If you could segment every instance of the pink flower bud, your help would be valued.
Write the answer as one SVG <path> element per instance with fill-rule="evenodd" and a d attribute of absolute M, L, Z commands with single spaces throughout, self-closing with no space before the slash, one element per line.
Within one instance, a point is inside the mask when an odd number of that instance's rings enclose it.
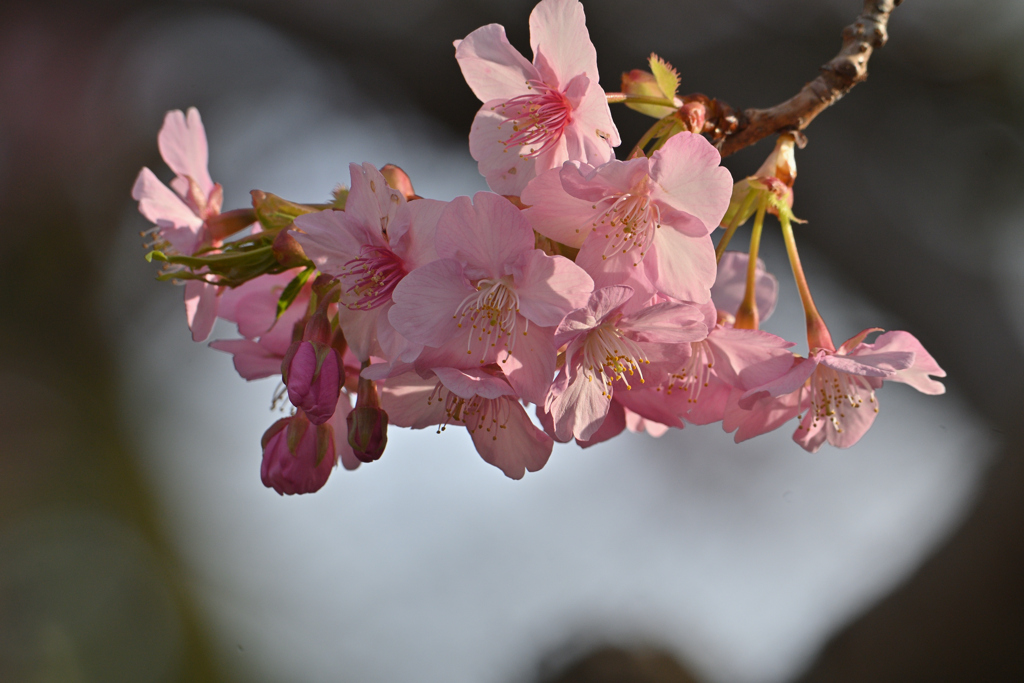
<path fill-rule="evenodd" d="M 294 342 L 289 349 L 282 363 L 283 380 L 287 388 L 289 399 L 293 405 L 306 413 L 310 422 L 317 425 L 325 423 L 334 413 L 344 381 L 344 373 L 341 356 L 337 350 L 317 341 Z"/>
<path fill-rule="evenodd" d="M 358 388 L 356 407 L 347 415 L 348 440 L 356 457 L 363 462 L 371 462 L 380 458 L 384 451 L 387 441 L 388 414 L 380 407 L 379 398 L 374 381 L 360 378 Z"/>
<path fill-rule="evenodd" d="M 303 411 L 299 410 L 295 415 L 279 420 L 267 430 L 262 439 L 263 451 L 261 478 L 265 486 L 273 489 L 282 495 L 311 493 L 321 489 L 329 477 L 336 460 L 333 430 L 329 424 L 312 426 Z"/>
<path fill-rule="evenodd" d="M 400 167 L 389 163 L 380 168 L 380 172 L 387 182 L 390 187 L 401 192 L 405 196 L 406 200 L 411 200 L 420 198 L 415 192 L 410 178 Z"/>

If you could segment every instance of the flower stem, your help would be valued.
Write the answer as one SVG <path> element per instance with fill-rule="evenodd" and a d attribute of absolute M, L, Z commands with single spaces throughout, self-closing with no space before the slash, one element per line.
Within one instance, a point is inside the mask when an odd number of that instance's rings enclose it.
<path fill-rule="evenodd" d="M 817 310 L 810 293 L 798 254 L 790 219 L 787 212 L 781 212 L 780 219 L 784 241 L 796 284 L 798 288 L 805 313 L 809 351 L 819 347 L 829 351 L 836 350 L 827 327 Z"/>
<path fill-rule="evenodd" d="M 722 256 L 736 230 L 744 221 L 744 217 L 756 198 L 756 191 L 750 190 L 728 225 L 725 232 L 716 248 L 716 262 L 720 262 Z"/>
<path fill-rule="evenodd" d="M 607 102 L 610 104 L 615 103 L 631 103 L 657 105 L 674 108 L 682 107 L 681 100 L 678 104 L 676 101 L 665 98 L 628 94 L 629 93 L 614 92 L 616 93 L 606 93 Z"/>
<path fill-rule="evenodd" d="M 666 125 L 671 125 L 674 120 L 675 112 L 659 120 L 652 125 L 632 150 L 628 158 L 631 159 L 636 158 L 643 153 L 644 148 L 653 138 L 662 133 Z"/>
<path fill-rule="evenodd" d="M 736 314 L 734 327 L 738 329 L 758 329 L 759 323 L 759 314 L 756 302 L 756 269 L 760 240 L 768 203 L 767 194 L 761 193 L 751 234 L 745 292 L 744 297 Z"/>

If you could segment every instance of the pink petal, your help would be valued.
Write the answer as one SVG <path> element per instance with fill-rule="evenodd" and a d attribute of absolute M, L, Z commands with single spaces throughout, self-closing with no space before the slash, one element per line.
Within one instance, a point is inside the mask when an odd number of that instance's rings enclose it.
<path fill-rule="evenodd" d="M 587 92 L 573 111 L 573 119 L 566 131 L 567 136 L 570 130 L 580 135 L 583 141 L 583 155 L 580 160 L 595 166 L 615 159 L 613 149 L 621 144 L 621 139 L 613 120 L 605 92 L 599 86 L 596 79 L 592 79 Z"/>
<path fill-rule="evenodd" d="M 195 248 L 197 236 L 204 221 L 198 216 L 183 202 L 181 198 L 164 185 L 148 168 L 142 168 L 133 187 L 132 197 L 139 202 L 139 212 L 160 228 L 161 237 L 166 240 L 180 253 L 190 255 Z"/>
<path fill-rule="evenodd" d="M 437 385 L 437 378 L 424 379 L 414 373 L 408 373 L 397 377 L 383 381 L 379 385 L 381 405 L 388 414 L 390 424 L 400 427 L 419 429 L 435 426 L 443 423 L 446 417 L 444 401 L 430 400 Z"/>
<path fill-rule="evenodd" d="M 240 376 L 249 381 L 280 374 L 283 356 L 274 352 L 269 348 L 255 341 L 248 339 L 236 339 L 232 340 L 217 340 L 210 343 L 212 348 L 232 354 L 234 367 Z"/>
<path fill-rule="evenodd" d="M 615 401 L 610 404 L 608 413 L 600 428 L 596 431 L 588 441 L 582 441 L 578 442 L 579 446 L 583 448 L 587 448 L 602 442 L 609 440 L 624 431 L 627 425 L 626 412 L 622 405 Z"/>
<path fill-rule="evenodd" d="M 499 363 L 509 382 L 522 399 L 538 404 L 543 403 L 550 387 L 556 368 L 556 349 L 551 328 L 545 328 L 531 325 L 527 333 L 517 338 L 514 349 L 510 353 L 503 355 L 499 353 Z M 517 325 L 517 329 L 522 329 L 522 325 Z"/>
<path fill-rule="evenodd" d="M 763 385 L 782 376 L 792 368 L 794 357 L 788 349 L 794 344 L 767 332 L 756 330 L 741 330 L 724 327 L 717 327 L 709 334 L 708 341 L 714 352 L 714 370 L 727 383 L 744 390 Z"/>
<path fill-rule="evenodd" d="M 420 199 L 403 205 L 396 214 L 395 221 L 389 229 L 388 237 L 393 253 L 405 263 L 406 270 L 410 271 L 419 266 L 438 259 L 435 244 L 435 235 L 438 222 L 447 202 L 429 199 Z"/>
<path fill-rule="evenodd" d="M 535 169 L 537 160 L 533 158 L 521 158 L 518 147 L 507 150 L 503 141 L 510 137 L 512 123 L 492 109 L 504 100 L 489 100 L 477 113 L 472 124 L 469 136 L 469 145 L 471 156 L 478 161 L 478 169 L 492 191 L 504 195 L 519 196 L 527 185 L 537 174 Z M 546 163 L 551 164 L 550 158 Z"/>
<path fill-rule="evenodd" d="M 537 62 L 541 53 L 557 83 L 551 83 L 563 88 L 577 74 L 586 74 L 595 85 L 599 79 L 595 48 L 589 37 L 582 5 L 577 0 L 544 0 L 535 7 L 530 16 L 530 43 Z"/>
<path fill-rule="evenodd" d="M 493 400 L 493 411 L 499 416 L 507 416 L 502 428 L 496 424 L 478 425 L 470 431 L 472 438 L 478 452 L 485 461 L 499 468 L 508 478 L 521 479 L 527 471 L 534 472 L 539 470 L 547 463 L 553 447 L 553 440 L 531 422 L 522 405 L 516 400 L 505 397 Z"/>
<path fill-rule="evenodd" d="M 334 441 L 336 454 L 344 469 L 351 471 L 357 469 L 362 463 L 355 455 L 348 441 L 347 434 L 348 429 L 346 419 L 352 408 L 351 401 L 348 395 L 343 392 L 339 398 L 335 411 L 329 422 L 333 429 L 335 437 Z"/>
<path fill-rule="evenodd" d="M 569 311 L 586 305 L 594 287 L 592 278 L 581 268 L 571 261 L 561 256 L 548 256 L 542 250 L 535 249 L 524 253 L 513 268 L 516 292 L 520 300 L 519 309 L 523 316 L 533 323 L 546 327 L 555 327 Z"/>
<path fill-rule="evenodd" d="M 793 435 L 793 440 L 799 445 L 807 451 L 811 453 L 816 453 L 826 441 L 827 433 L 826 422 L 821 420 L 814 422 L 812 414 L 808 413 L 803 419 Z"/>
<path fill-rule="evenodd" d="M 727 432 L 736 431 L 734 442 L 739 443 L 754 437 L 774 430 L 797 415 L 801 407 L 801 391 L 794 391 L 777 397 L 767 396 L 753 402 L 749 409 L 743 409 L 736 401 L 739 392 L 733 393 L 727 405 L 723 421 L 723 429 Z"/>
<path fill-rule="evenodd" d="M 684 425 L 677 412 L 676 407 L 666 400 L 665 390 L 658 391 L 653 388 L 636 388 L 628 391 L 616 390 L 614 403 L 620 403 L 631 411 L 644 418 L 662 424 L 681 429 Z"/>
<path fill-rule="evenodd" d="M 767 396 L 776 397 L 783 396 L 795 392 L 801 388 L 809 377 L 814 373 L 822 357 L 827 354 L 821 353 L 809 358 L 796 359 L 791 368 L 787 373 L 776 379 L 751 389 L 742 394 L 739 400 L 739 407 L 749 410 L 754 403 Z"/>
<path fill-rule="evenodd" d="M 908 368 L 912 365 L 914 357 L 913 352 L 902 352 L 896 351 L 878 354 L 860 354 L 855 357 L 828 354 L 821 360 L 821 364 L 840 372 L 868 377 L 892 377 L 896 371 Z"/>
<path fill-rule="evenodd" d="M 592 203 L 572 196 L 563 189 L 561 177 L 562 169 L 571 168 L 575 171 L 571 161 L 562 167 L 545 171 L 532 180 L 522 192 L 521 201 L 530 206 L 522 212 L 527 217 L 537 232 L 551 239 L 574 248 L 579 248 L 592 229 L 592 221 L 597 212 Z"/>
<path fill-rule="evenodd" d="M 440 259 L 415 269 L 397 285 L 392 296 L 395 304 L 388 313 L 389 320 L 396 330 L 411 341 L 429 346 L 439 347 L 456 337 L 463 337 L 466 332 L 461 330 L 454 316 L 459 306 L 465 298 L 476 291 L 465 279 L 461 264 L 451 259 Z"/>
<path fill-rule="evenodd" d="M 671 298 L 698 303 L 704 303 L 710 300 L 710 288 L 715 280 L 717 269 L 713 243 L 709 235 L 698 238 L 688 236 L 667 226 L 663 226 L 656 230 L 651 251 L 644 258 L 645 272 L 658 291 Z"/>
<path fill-rule="evenodd" d="M 695 306 L 665 302 L 644 308 L 633 314 L 622 318 L 616 326 L 631 337 L 643 342 L 675 344 L 704 340 L 708 332 L 702 312 Z"/>
<path fill-rule="evenodd" d="M 718 265 L 717 278 L 711 289 L 711 296 L 716 308 L 732 315 L 736 313 L 745 294 L 746 284 L 746 271 L 749 260 L 749 254 L 735 251 L 725 251 Z M 778 297 L 778 281 L 772 274 L 767 272 L 763 260 L 758 259 L 756 267 L 755 296 L 760 322 L 764 322 L 773 314 Z"/>
<path fill-rule="evenodd" d="M 625 303 L 633 296 L 634 292 L 632 288 L 625 286 L 610 286 L 595 290 L 589 297 L 586 305 L 570 312 L 558 326 L 555 332 L 555 342 L 557 346 L 561 346 L 573 338 L 597 326 L 610 314 Z"/>
<path fill-rule="evenodd" d="M 366 244 L 364 232 L 354 220 L 341 211 L 327 210 L 298 216 L 294 221 L 295 229 L 290 232 L 302 247 L 306 254 L 321 271 L 330 275 L 341 276 L 346 270 L 345 266 L 352 260 L 359 257 L 362 247 Z M 379 237 L 376 243 L 383 243 Z"/>
<path fill-rule="evenodd" d="M 728 207 L 733 187 L 732 178 L 728 170 L 721 166 L 721 158 L 717 149 L 701 136 L 683 132 L 672 137 L 652 156 L 651 175 L 663 192 L 656 197 L 678 210 L 687 212 L 699 218 L 710 231 L 718 226 Z"/>
<path fill-rule="evenodd" d="M 282 273 L 262 276 L 249 281 L 235 288 L 228 288 L 221 294 L 218 309 L 218 317 L 236 323 L 240 334 L 251 339 L 259 337 L 272 328 L 277 318 L 277 305 L 282 291 L 301 270 L 293 269 Z"/>
<path fill-rule="evenodd" d="M 158 145 L 163 159 L 179 178 L 188 177 L 195 181 L 202 193 L 205 200 L 215 186 L 208 172 L 208 149 L 205 131 L 198 111 L 194 108 L 189 108 L 187 116 L 179 110 L 170 111 L 166 114 L 163 125 L 158 135 Z M 183 197 L 187 195 L 188 182 L 174 183 L 176 191 Z"/>
<path fill-rule="evenodd" d="M 626 408 L 625 411 L 625 419 L 627 428 L 632 432 L 637 433 L 645 431 L 653 438 L 658 438 L 665 434 L 671 427 L 646 419 Z"/>
<path fill-rule="evenodd" d="M 432 369 L 436 376 L 448 390 L 461 398 L 468 399 L 478 396 L 488 399 L 493 399 L 503 396 L 514 395 L 514 390 L 505 380 L 491 375 L 479 369 L 461 370 L 453 368 L 439 368 Z"/>
<path fill-rule="evenodd" d="M 564 392 L 551 401 L 550 407 L 556 436 L 558 440 L 567 440 L 571 437 L 581 441 L 589 440 L 600 427 L 609 409 L 611 398 L 600 381 L 593 381 L 577 369 L 573 374 Z"/>
<path fill-rule="evenodd" d="M 367 162 L 361 165 L 351 163 L 350 168 L 351 188 L 346 200 L 344 213 L 357 225 L 367 231 L 367 238 L 359 239 L 362 244 L 370 243 L 371 238 L 376 243 L 386 244 L 382 239 L 382 234 L 394 220 L 398 208 L 407 202 L 401 191 L 391 188 L 377 169 Z"/>
<path fill-rule="evenodd" d="M 649 160 L 645 157 L 626 161 L 611 160 L 596 167 L 589 165 L 582 166 L 570 163 L 563 166 L 559 173 L 564 191 L 574 197 L 592 203 L 597 203 L 606 200 L 611 201 L 624 193 L 631 191 L 649 172 Z"/>
<path fill-rule="evenodd" d="M 536 68 L 509 43 L 503 27 L 497 24 L 490 24 L 473 31 L 464 40 L 455 41 L 456 57 L 465 79 L 476 96 L 484 103 L 498 98 L 503 100 L 530 93 L 526 82 L 541 78 Z"/>
<path fill-rule="evenodd" d="M 200 342 L 206 340 L 209 336 L 217 316 L 217 286 L 198 280 L 190 280 L 185 283 L 184 294 L 187 322 L 192 333 L 193 341 Z"/>
<path fill-rule="evenodd" d="M 914 353 L 914 361 L 911 367 L 898 371 L 890 380 L 906 383 L 925 394 L 937 395 L 945 393 L 945 388 L 942 383 L 932 379 L 928 376 L 945 377 L 946 373 L 913 335 L 904 331 L 893 331 L 880 335 L 873 345 L 864 345 L 880 352 L 908 351 Z"/>
<path fill-rule="evenodd" d="M 471 200 L 467 197 L 458 197 L 449 203 L 441 215 L 436 234 L 437 252 L 440 258 L 454 259 L 466 265 L 466 274 L 470 279 L 497 278 L 509 273 L 511 263 L 523 253 L 533 249 L 535 238 L 530 223 L 513 204 L 503 197 L 493 193 L 479 192 Z"/>

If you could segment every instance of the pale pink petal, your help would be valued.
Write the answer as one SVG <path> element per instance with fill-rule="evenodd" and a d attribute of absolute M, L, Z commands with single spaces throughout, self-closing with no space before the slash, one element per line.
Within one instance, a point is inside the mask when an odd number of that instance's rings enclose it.
<path fill-rule="evenodd" d="M 729 399 L 734 390 L 731 386 L 720 381 L 712 381 L 709 386 L 702 389 L 696 402 L 690 404 L 684 416 L 687 421 L 695 425 L 705 425 L 723 420 Z"/>
<path fill-rule="evenodd" d="M 764 331 L 736 329 L 724 327 L 716 327 L 709 336 L 707 340 L 714 352 L 714 371 L 727 383 L 744 390 L 760 386 L 780 377 L 791 369 L 794 359 L 793 354 L 788 350 L 794 344 Z"/>
<path fill-rule="evenodd" d="M 567 129 L 566 134 L 571 130 L 579 134 L 583 141 L 583 154 L 580 160 L 595 166 L 614 160 L 613 148 L 619 146 L 621 140 L 613 120 L 605 92 L 597 84 L 597 80 L 592 80 L 587 92 L 573 112 L 573 121 Z"/>
<path fill-rule="evenodd" d="M 649 159 L 644 157 L 626 161 L 612 160 L 596 167 L 591 165 L 567 164 L 560 169 L 559 175 L 564 190 L 572 196 L 595 204 L 604 200 L 612 201 L 622 194 L 631 191 L 649 172 Z"/>
<path fill-rule="evenodd" d="M 249 281 L 235 288 L 228 288 L 221 294 L 217 313 L 220 318 L 236 323 L 240 334 L 244 337 L 252 339 L 263 335 L 274 325 L 277 318 L 277 307 L 282 291 L 301 270 L 293 269 L 279 274 L 265 275 Z"/>
<path fill-rule="evenodd" d="M 306 254 L 319 270 L 329 275 L 338 276 L 345 272 L 347 263 L 358 257 L 364 244 L 365 233 L 353 219 L 340 211 L 327 210 L 298 216 L 294 221 L 295 229 L 290 232 L 302 247 Z M 378 243 L 382 243 L 378 235 Z"/>
<path fill-rule="evenodd" d="M 698 238 L 688 236 L 664 225 L 656 230 L 651 251 L 644 258 L 645 273 L 657 290 L 671 298 L 698 303 L 704 303 L 710 300 L 710 288 L 715 280 L 717 269 L 713 242 L 709 236 Z"/>
<path fill-rule="evenodd" d="M 250 339 L 234 339 L 232 340 L 217 340 L 210 343 L 212 348 L 232 354 L 234 367 L 240 376 L 249 381 L 280 374 L 283 356 L 275 352 L 270 348 Z"/>
<path fill-rule="evenodd" d="M 389 311 L 389 320 L 396 330 L 411 341 L 429 346 L 439 347 L 456 337 L 463 337 L 468 331 L 461 330 L 455 314 L 460 304 L 477 290 L 464 278 L 462 266 L 452 259 L 440 259 L 415 269 L 397 285 L 392 295 L 395 304 Z"/>
<path fill-rule="evenodd" d="M 860 391 L 856 392 L 857 398 L 863 402 L 857 407 L 852 407 L 849 402 L 845 402 L 836 408 L 841 424 L 841 428 L 837 429 L 830 420 L 825 420 L 825 429 L 828 442 L 838 448 L 848 448 L 856 444 L 872 425 L 878 413 L 878 402 L 876 397 L 872 402 L 868 400 L 871 388 L 860 384 L 854 379 Z M 798 439 L 800 430 L 793 438 Z"/>
<path fill-rule="evenodd" d="M 543 235 L 560 243 L 576 248 L 581 247 L 586 237 L 593 230 L 592 221 L 597 212 L 592 202 L 576 198 L 567 193 L 563 188 L 561 177 L 563 167 L 546 170 L 532 180 L 522 192 L 521 201 L 529 207 L 522 212 L 530 221 L 536 231 Z M 575 169 L 570 161 L 567 166 Z"/>
<path fill-rule="evenodd" d="M 377 350 L 376 332 L 378 328 L 378 316 L 382 314 L 382 308 L 376 308 L 368 310 L 354 310 L 342 305 L 337 310 L 339 322 L 349 348 L 360 361 L 368 360 Z"/>
<path fill-rule="evenodd" d="M 753 388 L 743 393 L 739 400 L 739 407 L 745 409 L 750 409 L 753 404 L 767 396 L 778 397 L 793 393 L 800 389 L 809 377 L 813 374 L 822 358 L 827 354 L 820 352 L 809 358 L 797 359 L 788 372 L 780 377 L 765 384 Z"/>
<path fill-rule="evenodd" d="M 434 393 L 438 382 L 437 378 L 424 379 L 415 373 L 408 373 L 379 383 L 379 392 L 382 408 L 388 413 L 389 423 L 395 426 L 421 429 L 442 424 L 446 417 L 444 400 L 430 399 Z"/>
<path fill-rule="evenodd" d="M 507 354 L 499 354 L 499 364 L 518 395 L 525 400 L 538 404 L 543 403 L 550 387 L 556 370 L 556 349 L 551 328 L 545 328 L 531 325 L 526 333 L 519 336 L 512 351 Z M 523 329 L 521 318 L 517 329 Z"/>
<path fill-rule="evenodd" d="M 699 341 L 705 338 L 708 332 L 702 312 L 693 305 L 664 302 L 643 308 L 633 314 L 622 318 L 616 326 L 637 341 L 673 344 Z"/>
<path fill-rule="evenodd" d="M 348 431 L 346 418 L 352 409 L 351 401 L 348 395 L 343 392 L 339 398 L 335 411 L 329 422 L 333 429 L 335 449 L 337 457 L 345 470 L 356 470 L 362 463 L 355 455 L 348 441 L 347 435 Z"/>
<path fill-rule="evenodd" d="M 896 371 L 908 368 L 913 364 L 914 354 L 910 352 L 893 351 L 885 353 L 873 354 L 862 354 L 855 357 L 827 354 L 821 359 L 821 364 L 840 372 L 869 377 L 892 377 Z"/>
<path fill-rule="evenodd" d="M 353 220 L 354 224 L 367 231 L 367 238 L 360 239 L 361 243 L 382 243 L 382 235 L 393 221 L 399 207 L 407 202 L 402 191 L 391 188 L 377 169 L 367 162 L 361 165 L 351 163 L 350 168 L 351 188 L 345 203 L 345 215 Z"/>
<path fill-rule="evenodd" d="M 478 170 L 485 179 L 491 190 L 502 195 L 520 195 L 529 181 L 536 176 L 536 159 L 520 157 L 519 148 L 506 150 L 505 142 L 512 134 L 512 122 L 494 111 L 495 106 L 502 104 L 503 100 L 490 100 L 477 113 L 472 124 L 469 136 L 469 145 L 471 156 L 478 161 Z"/>
<path fill-rule="evenodd" d="M 753 402 L 749 409 L 742 409 L 737 401 L 740 393 L 734 391 L 727 405 L 722 428 L 727 432 L 736 431 L 734 442 L 739 443 L 759 435 L 772 431 L 799 414 L 802 403 L 801 399 L 802 391 L 794 391 L 777 397 L 767 396 Z"/>
<path fill-rule="evenodd" d="M 583 372 L 575 372 L 564 392 L 552 401 L 550 406 L 556 437 L 560 440 L 566 440 L 571 437 L 581 441 L 589 440 L 600 427 L 608 412 L 611 399 L 603 384 L 599 381 L 589 379 Z"/>
<path fill-rule="evenodd" d="M 542 55 L 553 76 L 558 79 L 557 83 L 550 83 L 564 88 L 573 77 L 581 73 L 587 75 L 595 85 L 599 79 L 595 46 L 591 41 L 586 25 L 583 7 L 577 0 L 543 0 L 533 10 L 529 19 L 532 49 L 537 63 Z"/>
<path fill-rule="evenodd" d="M 749 262 L 749 255 L 743 252 L 725 251 L 718 265 L 717 278 L 711 289 L 711 296 L 716 308 L 732 315 L 736 313 L 745 294 L 747 266 Z M 767 272 L 763 260 L 758 259 L 755 271 L 755 296 L 760 322 L 766 321 L 774 311 L 778 296 L 778 281 L 771 273 Z"/>
<path fill-rule="evenodd" d="M 594 287 L 592 278 L 581 268 L 571 261 L 561 256 L 548 256 L 543 251 L 535 249 L 522 254 L 513 267 L 516 294 L 519 296 L 519 309 L 523 316 L 533 323 L 546 327 L 555 327 L 570 310 L 585 306 Z"/>
<path fill-rule="evenodd" d="M 499 468 L 508 478 L 521 479 L 527 471 L 534 472 L 539 470 L 547 463 L 553 447 L 553 440 L 531 422 L 522 405 L 512 398 L 505 397 L 493 400 L 492 409 L 497 419 L 503 419 L 504 423 L 477 424 L 470 430 L 472 438 L 478 452 L 485 461 Z"/>
<path fill-rule="evenodd" d="M 458 197 L 449 203 L 441 215 L 436 232 L 436 246 L 439 257 L 443 259 L 454 259 L 466 265 L 466 274 L 470 279 L 497 278 L 509 273 L 509 268 L 505 265 L 514 261 L 520 254 L 533 249 L 535 240 L 533 230 L 529 222 L 513 204 L 503 197 L 493 193 L 479 192 L 471 200 L 467 197 Z"/>
<path fill-rule="evenodd" d="M 209 336 L 217 316 L 218 286 L 197 280 L 188 280 L 185 285 L 184 294 L 187 322 L 192 334 L 193 341 L 200 342 L 206 340 Z"/>
<path fill-rule="evenodd" d="M 926 394 L 936 395 L 945 393 L 945 386 L 941 383 L 928 376 L 945 377 L 946 373 L 913 335 L 904 331 L 892 331 L 879 336 L 873 344 L 864 346 L 880 352 L 907 351 L 914 353 L 914 361 L 911 367 L 899 371 L 890 380 L 905 383 Z"/>
<path fill-rule="evenodd" d="M 541 78 L 536 68 L 509 43 L 503 25 L 491 24 L 475 30 L 463 40 L 455 41 L 456 57 L 465 79 L 476 96 L 484 103 L 498 98 L 503 100 L 529 93 L 528 81 Z"/>
<path fill-rule="evenodd" d="M 591 437 L 588 441 L 579 441 L 578 445 L 583 448 L 587 448 L 615 437 L 619 435 L 627 426 L 626 412 L 622 405 L 615 401 L 610 404 L 609 410 L 601 426 Z"/>
<path fill-rule="evenodd" d="M 192 179 L 198 186 L 205 200 L 215 186 L 208 172 L 208 150 L 206 134 L 198 111 L 194 108 L 189 108 L 187 116 L 179 110 L 170 111 L 166 114 L 163 125 L 158 135 L 158 145 L 162 157 L 167 164 L 178 176 L 172 184 L 175 190 L 183 197 L 188 194 L 188 181 L 180 182 L 187 177 Z"/>
<path fill-rule="evenodd" d="M 435 235 L 438 222 L 447 202 L 429 199 L 420 199 L 408 203 L 399 208 L 394 222 L 389 229 L 388 238 L 393 253 L 405 262 L 405 270 L 410 271 L 438 258 L 435 245 Z"/>
<path fill-rule="evenodd" d="M 393 301 L 388 301 L 379 308 L 376 318 L 377 324 L 377 340 L 385 357 L 389 359 L 392 364 L 399 363 L 412 363 L 423 350 L 423 345 L 412 342 L 395 330 L 390 321 L 389 314 L 390 309 L 393 305 Z"/>
<path fill-rule="evenodd" d="M 646 431 L 648 435 L 654 438 L 659 438 L 669 431 L 670 427 L 644 418 L 628 409 L 625 409 L 625 419 L 627 428 L 632 432 L 637 433 Z"/>
<path fill-rule="evenodd" d="M 645 419 L 676 428 L 683 428 L 684 424 L 679 417 L 677 407 L 667 400 L 664 389 L 660 390 L 641 388 L 626 391 L 616 390 L 613 403 L 620 403 L 629 410 Z"/>
<path fill-rule="evenodd" d="M 720 165 L 721 159 L 719 152 L 703 136 L 682 132 L 670 138 L 663 147 L 652 155 L 651 176 L 663 192 L 651 195 L 676 209 L 692 214 L 701 220 L 709 231 L 716 228 L 727 210 L 732 193 L 733 183 L 729 171 Z"/>
<path fill-rule="evenodd" d="M 595 290 L 590 296 L 586 305 L 569 313 L 558 326 L 555 333 L 556 337 L 555 342 L 557 346 L 561 346 L 575 337 L 595 327 L 611 313 L 624 304 L 633 296 L 634 292 L 632 288 L 625 286 L 610 286 Z"/>
<path fill-rule="evenodd" d="M 204 221 L 198 216 L 173 192 L 168 188 L 147 168 L 142 168 L 133 187 L 132 197 L 139 202 L 139 212 L 159 227 L 161 237 L 172 245 L 175 250 L 182 254 L 190 255 L 195 250 L 197 237 Z"/>
<path fill-rule="evenodd" d="M 811 453 L 816 453 L 826 441 L 827 436 L 826 423 L 822 420 L 813 421 L 813 415 L 809 412 L 803 419 L 793 435 L 793 440 L 807 451 Z"/>
<path fill-rule="evenodd" d="M 466 399 L 478 396 L 488 399 L 493 399 L 503 396 L 514 395 L 514 391 L 506 380 L 491 375 L 479 369 L 460 370 L 459 368 L 432 368 L 437 377 L 448 390 L 457 396 Z"/>

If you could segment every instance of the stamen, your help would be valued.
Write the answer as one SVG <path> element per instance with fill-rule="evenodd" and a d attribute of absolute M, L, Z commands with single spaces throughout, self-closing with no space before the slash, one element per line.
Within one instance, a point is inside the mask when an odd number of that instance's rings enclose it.
<path fill-rule="evenodd" d="M 406 273 L 402 261 L 387 247 L 364 245 L 358 258 L 351 260 L 344 264 L 341 276 L 349 286 L 347 292 L 357 297 L 356 301 L 345 304 L 349 308 L 355 310 L 369 310 L 380 306 L 390 300 L 393 290 Z"/>
<path fill-rule="evenodd" d="M 645 176 L 630 191 L 614 197 L 608 197 L 603 201 L 604 206 L 591 221 L 592 229 L 604 229 L 606 242 L 602 257 L 604 259 L 633 251 L 633 266 L 639 265 L 653 242 L 655 231 L 661 227 L 660 207 L 650 199 L 649 176 Z"/>
<path fill-rule="evenodd" d="M 583 353 L 581 361 L 582 371 L 589 381 L 597 379 L 602 383 L 602 395 L 610 398 L 612 394 L 612 386 L 615 381 L 623 381 L 628 389 L 633 388 L 626 376 L 637 375 L 640 382 L 644 382 L 641 366 L 650 363 L 643 350 L 636 342 L 624 336 L 622 332 L 611 323 L 605 322 L 588 332 L 583 345 Z"/>
<path fill-rule="evenodd" d="M 467 341 L 467 355 L 472 355 L 474 346 L 478 346 L 480 353 L 480 362 L 484 363 L 489 349 L 496 347 L 504 339 L 506 346 L 506 361 L 514 349 L 517 337 L 515 333 L 519 315 L 519 299 L 510 276 L 494 279 L 481 279 L 476 286 L 476 292 L 470 293 L 460 304 L 452 317 L 458 320 L 459 328 L 469 325 L 473 326 Z M 529 321 L 525 319 L 523 335 L 528 333 Z"/>
<path fill-rule="evenodd" d="M 540 81 L 532 80 L 527 83 L 533 93 L 509 99 L 495 108 L 507 119 L 499 124 L 499 128 L 511 123 L 512 133 L 508 138 L 500 141 L 507 151 L 514 148 L 519 148 L 519 156 L 524 159 L 534 158 L 543 153 L 557 143 L 566 127 L 572 120 L 572 107 L 565 94 Z"/>
<path fill-rule="evenodd" d="M 714 365 L 714 357 L 710 347 L 705 341 L 690 343 L 691 354 L 686 363 L 678 372 L 669 375 L 669 382 L 666 388 L 666 394 L 671 395 L 674 389 L 680 389 L 685 392 L 689 392 L 687 398 L 687 403 L 696 404 L 703 388 L 708 386 Z"/>

